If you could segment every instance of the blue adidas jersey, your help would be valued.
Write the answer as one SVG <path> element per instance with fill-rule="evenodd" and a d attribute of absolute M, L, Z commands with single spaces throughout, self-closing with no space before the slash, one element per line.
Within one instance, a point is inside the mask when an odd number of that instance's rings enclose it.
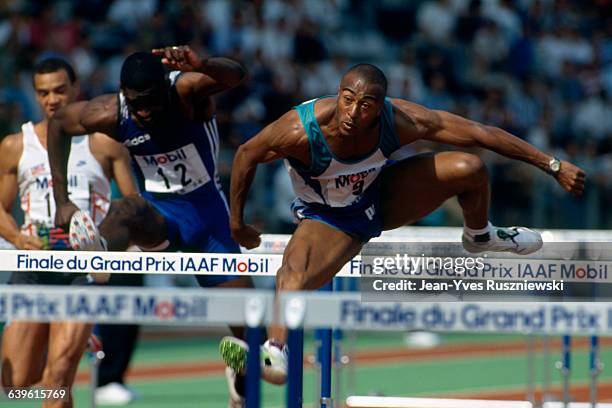
<path fill-rule="evenodd" d="M 219 134 L 215 117 L 205 122 L 200 122 L 189 119 L 180 111 L 175 87 L 180 71 L 170 73 L 172 99 L 167 114 L 169 118 L 163 127 L 152 129 L 143 129 L 130 116 L 123 94 L 119 93 L 119 109 L 118 140 L 128 148 L 133 160 L 133 167 L 142 196 L 150 200 L 160 199 L 164 200 L 173 199 L 206 205 L 222 202 L 226 212 L 228 208 L 227 201 L 221 189 L 217 171 L 217 164 L 219 149 Z"/>

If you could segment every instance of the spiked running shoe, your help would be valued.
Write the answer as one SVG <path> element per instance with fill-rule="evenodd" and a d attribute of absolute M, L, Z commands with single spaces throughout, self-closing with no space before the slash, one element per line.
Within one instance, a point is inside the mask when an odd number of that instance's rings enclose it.
<path fill-rule="evenodd" d="M 69 234 L 69 242 L 73 250 L 92 251 L 106 251 L 107 247 L 106 242 L 99 232 L 97 227 L 87 212 L 79 210 L 73 214 L 70 221 Z M 110 279 L 110 274 L 106 273 L 92 273 L 88 275 L 95 283 L 104 284 Z"/>
<path fill-rule="evenodd" d="M 95 224 L 87 212 L 79 210 L 73 214 L 70 221 L 69 236 L 69 241 L 72 249 L 86 251 L 106 251 L 106 245 L 104 240 L 101 236 Z"/>
<path fill-rule="evenodd" d="M 473 237 L 470 237 L 464 233 L 462 237 L 462 242 L 465 250 L 471 253 L 488 252 L 509 252 L 524 255 L 530 254 L 537 251 L 542 247 L 543 243 L 540 233 L 524 227 L 516 226 L 504 228 L 493 226 L 490 232 Z"/>
<path fill-rule="evenodd" d="M 272 384 L 281 385 L 286 382 L 287 374 L 287 361 L 288 355 L 286 346 L 281 348 L 267 340 L 261 347 L 261 360 L 262 378 L 267 382 Z M 225 363 L 232 369 L 238 373 L 245 374 L 246 370 L 247 356 L 249 347 L 247 343 L 235 337 L 227 336 L 222 339 L 220 343 L 220 353 Z"/>

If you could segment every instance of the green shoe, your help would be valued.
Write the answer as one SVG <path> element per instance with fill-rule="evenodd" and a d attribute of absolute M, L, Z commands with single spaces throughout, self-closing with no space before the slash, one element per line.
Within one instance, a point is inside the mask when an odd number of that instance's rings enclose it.
<path fill-rule="evenodd" d="M 265 381 L 272 384 L 281 385 L 285 383 L 287 378 L 287 348 L 283 346 L 283 350 L 271 345 L 268 340 L 261 347 L 260 352 L 261 362 L 261 378 Z M 221 339 L 219 350 L 223 360 L 226 364 L 237 373 L 244 375 L 246 374 L 246 369 L 247 357 L 249 348 L 247 343 L 240 339 L 231 336 L 227 336 Z"/>
<path fill-rule="evenodd" d="M 247 343 L 237 338 L 229 336 L 225 336 L 220 342 L 219 349 L 221 356 L 225 363 L 237 373 L 243 374 L 246 367 L 247 357 L 249 347 Z"/>

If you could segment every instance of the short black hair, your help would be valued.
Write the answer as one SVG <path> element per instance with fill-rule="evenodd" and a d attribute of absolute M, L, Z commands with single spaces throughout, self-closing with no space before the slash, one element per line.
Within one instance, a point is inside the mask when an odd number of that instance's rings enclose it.
<path fill-rule="evenodd" d="M 50 57 L 42 60 L 37 63 L 34 67 L 32 76 L 39 74 L 53 73 L 61 70 L 65 71 L 71 83 L 74 84 L 76 81 L 76 75 L 74 70 L 72 66 L 65 60 L 61 58 L 54 57 Z"/>
<path fill-rule="evenodd" d="M 160 57 L 148 52 L 137 52 L 128 56 L 122 65 L 120 77 L 120 87 L 138 91 L 144 91 L 152 88 L 165 81 L 165 71 Z"/>
<path fill-rule="evenodd" d="M 350 67 L 343 76 L 343 80 L 347 75 L 354 73 L 358 75 L 369 83 L 379 85 L 383 88 L 385 95 L 387 91 L 387 79 L 383 71 L 374 65 L 366 63 L 361 63 Z"/>

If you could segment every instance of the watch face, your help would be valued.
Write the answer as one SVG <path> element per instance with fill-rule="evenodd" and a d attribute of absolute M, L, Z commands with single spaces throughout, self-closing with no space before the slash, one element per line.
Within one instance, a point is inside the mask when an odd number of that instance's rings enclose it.
<path fill-rule="evenodd" d="M 558 172 L 560 168 L 560 162 L 557 160 L 550 162 L 550 167 L 553 172 Z"/>

